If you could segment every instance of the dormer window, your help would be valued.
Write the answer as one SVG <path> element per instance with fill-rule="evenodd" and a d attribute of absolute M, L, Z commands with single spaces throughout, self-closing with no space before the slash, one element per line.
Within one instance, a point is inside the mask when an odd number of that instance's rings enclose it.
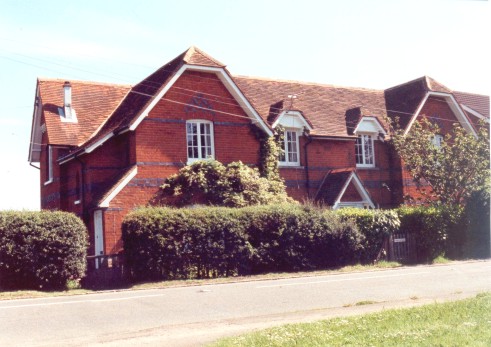
<path fill-rule="evenodd" d="M 357 167 L 375 167 L 375 159 L 374 146 L 373 135 L 369 134 L 361 134 L 357 137 L 355 146 L 356 162 Z"/>
<path fill-rule="evenodd" d="M 355 150 L 356 166 L 360 168 L 370 168 L 375 167 L 375 150 L 374 141 L 380 137 L 384 138 L 387 134 L 376 117 L 368 116 L 364 116 L 357 125 L 353 133 L 357 136 L 355 144 Z"/>
<path fill-rule="evenodd" d="M 300 152 L 299 139 L 305 128 L 309 131 L 313 129 L 300 111 L 294 111 L 290 110 L 288 111 L 284 111 L 280 113 L 275 121 L 272 125 L 274 129 L 279 125 L 284 129 L 283 138 L 281 145 L 283 152 L 279 159 L 279 166 L 300 166 Z"/>
<path fill-rule="evenodd" d="M 285 129 L 283 138 L 283 142 L 281 143 L 281 147 L 283 152 L 279 159 L 280 165 L 289 166 L 300 166 L 299 153 L 299 134 L 298 130 L 294 129 Z"/>

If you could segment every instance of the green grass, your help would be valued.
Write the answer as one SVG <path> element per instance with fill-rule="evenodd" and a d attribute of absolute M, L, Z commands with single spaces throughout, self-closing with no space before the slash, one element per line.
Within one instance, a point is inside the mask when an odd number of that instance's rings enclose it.
<path fill-rule="evenodd" d="M 374 265 L 360 265 L 348 266 L 334 270 L 308 271 L 302 272 L 276 273 L 272 273 L 248 276 L 234 277 L 228 277 L 208 279 L 174 280 L 168 281 L 148 282 L 131 284 L 123 286 L 119 289 L 137 290 L 188 286 L 207 285 L 223 283 L 241 282 L 288 278 L 307 276 L 319 276 L 337 273 L 369 271 L 400 267 L 402 264 L 395 262 L 389 262 L 381 261 Z M 27 298 L 32 298 L 58 296 L 88 294 L 96 292 L 100 292 L 104 290 L 97 291 L 88 289 L 80 288 L 77 283 L 73 282 L 69 284 L 67 291 L 42 291 L 30 290 L 4 291 L 0 290 L 0 300 L 5 300 Z M 116 290 L 119 288 L 111 288 L 111 290 Z"/>
<path fill-rule="evenodd" d="M 342 346 L 459 346 L 491 346 L 491 293 L 484 293 L 470 299 L 440 304 L 433 304 L 414 308 L 390 310 L 372 314 L 347 318 L 339 318 L 304 324 L 294 324 L 282 326 L 218 341 L 211 345 L 215 347 L 234 346 Z"/>

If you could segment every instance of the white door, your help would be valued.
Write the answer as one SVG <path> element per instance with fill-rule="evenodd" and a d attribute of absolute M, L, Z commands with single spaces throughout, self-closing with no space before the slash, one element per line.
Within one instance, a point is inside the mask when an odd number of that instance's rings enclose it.
<path fill-rule="evenodd" d="M 94 236 L 95 256 L 103 255 L 104 252 L 103 247 L 103 229 L 102 210 L 96 210 L 94 213 Z M 98 258 L 96 258 L 96 263 L 95 261 L 96 269 L 100 268 L 98 267 L 100 262 Z"/>

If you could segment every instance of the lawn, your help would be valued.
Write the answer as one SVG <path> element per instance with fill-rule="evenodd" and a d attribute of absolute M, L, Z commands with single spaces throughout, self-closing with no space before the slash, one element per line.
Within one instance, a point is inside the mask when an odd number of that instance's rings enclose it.
<path fill-rule="evenodd" d="M 477 346 L 491 346 L 491 293 L 482 293 L 473 298 L 452 302 L 433 304 L 414 308 L 389 310 L 377 313 L 347 318 L 338 318 L 311 323 L 287 325 L 247 334 L 236 337 L 220 340 L 210 346 L 216 347 L 233 346 L 358 346 Z"/>

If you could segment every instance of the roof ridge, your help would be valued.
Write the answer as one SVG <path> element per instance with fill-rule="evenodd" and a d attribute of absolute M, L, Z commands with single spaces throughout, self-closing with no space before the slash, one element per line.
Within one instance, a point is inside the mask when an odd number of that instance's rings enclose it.
<path fill-rule="evenodd" d="M 183 57 L 183 61 L 184 61 L 189 64 L 197 65 L 201 65 L 200 64 L 196 64 L 190 63 L 189 62 L 194 54 L 199 54 L 201 55 L 215 64 L 221 67 L 225 67 L 226 65 L 211 56 L 202 50 L 197 47 L 193 45 L 188 48 Z"/>
<path fill-rule="evenodd" d="M 426 81 L 427 75 L 423 75 L 422 77 L 419 77 L 415 79 L 399 84 L 385 89 L 384 91 L 388 91 L 391 90 L 407 85 L 424 79 L 426 83 Z M 426 84 L 428 84 L 427 82 Z"/>
<path fill-rule="evenodd" d="M 296 80 L 291 80 L 277 79 L 266 77 L 255 76 L 237 75 L 232 75 L 233 78 L 237 78 L 252 79 L 266 81 L 276 82 L 283 83 L 294 83 L 298 84 L 315 86 L 328 87 L 351 90 L 357 90 L 371 92 L 382 92 L 385 90 L 381 89 L 368 88 L 358 87 L 344 86 L 331 84 L 327 84 L 316 82 L 312 82 Z"/>
<path fill-rule="evenodd" d="M 85 80 L 67 79 L 57 78 L 41 77 L 37 77 L 38 81 L 43 82 L 60 82 L 64 83 L 66 81 L 73 82 L 79 84 L 86 84 L 104 86 L 111 86 L 125 88 L 130 88 L 134 85 L 129 84 L 115 83 L 109 82 L 105 82 L 91 81 Z"/>

